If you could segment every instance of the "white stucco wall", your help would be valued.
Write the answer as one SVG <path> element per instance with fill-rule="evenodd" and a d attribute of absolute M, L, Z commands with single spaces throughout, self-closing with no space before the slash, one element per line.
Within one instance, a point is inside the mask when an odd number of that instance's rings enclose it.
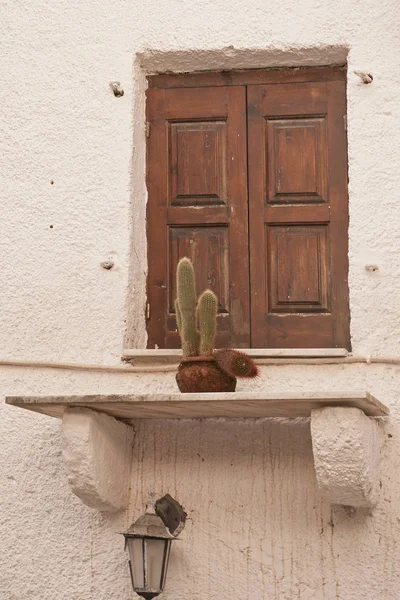
<path fill-rule="evenodd" d="M 357 2 L 308 0 L 229 2 L 223 0 L 134 2 L 99 0 L 90 3 L 2 0 L 1 103 L 0 358 L 118 364 L 126 339 L 137 348 L 146 344 L 143 319 L 145 272 L 144 102 L 145 72 L 331 63 L 349 60 L 348 107 L 350 230 L 350 287 L 352 343 L 355 354 L 399 356 L 400 229 L 399 50 L 400 11 L 396 0 Z M 399 367 L 380 365 L 263 367 L 263 376 L 255 385 L 277 390 L 367 389 L 391 407 L 383 465 L 381 503 L 371 512 L 332 509 L 317 491 L 312 463 L 309 427 L 305 423 L 245 422 L 156 422 L 137 425 L 130 511 L 109 517 L 87 510 L 69 491 L 61 461 L 60 422 L 0 405 L 0 600 L 121 600 L 132 596 L 121 539 L 117 535 L 141 512 L 150 490 L 174 495 L 188 510 L 190 519 L 173 556 L 165 598 L 204 599 L 209 597 L 275 600 L 396 600 L 399 596 L 400 483 L 399 458 L 400 444 Z M 48 394 L 174 390 L 172 373 L 149 376 L 0 367 L 0 394 Z M 366 69 L 375 75 L 372 85 L 362 85 L 352 70 Z M 117 100 L 108 85 L 120 80 L 126 94 Z M 106 272 L 99 264 L 112 256 L 116 268 Z M 369 263 L 380 265 L 374 274 L 364 269 Z"/>

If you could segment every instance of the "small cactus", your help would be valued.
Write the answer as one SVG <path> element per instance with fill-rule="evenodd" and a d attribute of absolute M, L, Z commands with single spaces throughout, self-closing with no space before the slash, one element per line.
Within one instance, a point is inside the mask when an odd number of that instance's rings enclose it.
<path fill-rule="evenodd" d="M 231 349 L 225 349 L 223 350 L 217 351 L 215 355 L 218 366 L 228 375 L 232 377 L 245 378 L 255 378 L 258 374 L 258 367 L 248 355 L 239 351 Z"/>
<path fill-rule="evenodd" d="M 175 305 L 176 309 L 177 321 L 178 330 L 181 336 L 183 353 L 185 357 L 198 355 L 199 343 L 199 334 L 196 327 L 196 302 L 195 279 L 194 270 L 191 261 L 187 258 L 183 258 L 178 262 L 177 273 L 177 300 Z"/>
<path fill-rule="evenodd" d="M 218 301 L 216 295 L 210 290 L 203 291 L 196 305 L 195 275 L 192 263 L 189 259 L 185 257 L 180 260 L 177 267 L 177 298 L 175 304 L 176 319 L 178 331 L 181 338 L 183 355 L 185 357 L 198 356 L 213 356 L 216 331 L 216 321 L 218 306 Z"/>
<path fill-rule="evenodd" d="M 218 301 L 216 296 L 210 289 L 203 292 L 199 298 L 197 306 L 196 315 L 197 326 L 200 334 L 200 341 L 199 352 L 201 356 L 208 356 L 213 354 L 216 334 L 216 321 L 218 306 Z"/>

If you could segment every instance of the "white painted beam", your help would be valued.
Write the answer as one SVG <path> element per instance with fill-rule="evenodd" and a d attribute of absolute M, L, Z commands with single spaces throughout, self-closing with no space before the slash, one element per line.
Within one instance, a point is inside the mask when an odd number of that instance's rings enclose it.
<path fill-rule="evenodd" d="M 105 414 L 99 413 L 87 408 L 67 408 L 63 413 L 62 438 L 63 457 L 67 472 L 69 483 L 73 493 L 81 499 L 83 503 L 92 508 L 102 511 L 115 512 L 126 507 L 129 500 L 129 483 L 131 464 L 133 437 L 133 428 Z"/>
<path fill-rule="evenodd" d="M 318 485 L 323 495 L 328 498 L 332 504 L 338 504 L 356 507 L 371 507 L 377 504 L 379 497 L 379 473 L 380 455 L 383 442 L 383 433 L 378 423 L 373 419 L 367 417 L 363 411 L 354 407 L 342 407 L 324 407 L 313 410 L 311 414 L 311 429 L 314 460 Z"/>

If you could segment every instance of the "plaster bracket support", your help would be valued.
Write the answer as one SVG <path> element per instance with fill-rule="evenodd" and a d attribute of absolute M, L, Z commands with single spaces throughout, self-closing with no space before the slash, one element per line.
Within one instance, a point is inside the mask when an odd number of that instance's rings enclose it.
<path fill-rule="evenodd" d="M 85 504 L 100 511 L 113 512 L 126 508 L 129 500 L 129 487 L 134 430 L 129 426 L 103 413 L 96 412 L 86 408 L 68 408 L 64 411 L 62 429 L 62 449 L 63 457 L 71 490 Z"/>
<path fill-rule="evenodd" d="M 380 455 L 383 444 L 383 433 L 378 423 L 373 419 L 369 417 L 360 409 L 351 407 L 325 407 L 311 411 L 311 430 L 314 461 L 318 485 L 323 495 L 327 497 L 332 504 L 338 504 L 356 507 L 372 507 L 377 504 L 379 497 L 380 481 L 379 477 Z"/>

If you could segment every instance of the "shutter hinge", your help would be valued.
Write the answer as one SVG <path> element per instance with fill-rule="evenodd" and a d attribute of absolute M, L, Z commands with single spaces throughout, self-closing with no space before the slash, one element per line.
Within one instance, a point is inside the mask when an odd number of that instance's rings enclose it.
<path fill-rule="evenodd" d="M 344 128 L 347 133 L 347 115 L 344 115 L 343 119 L 344 121 Z"/>
<path fill-rule="evenodd" d="M 150 122 L 147 121 L 146 124 L 146 138 L 149 138 L 150 136 Z"/>

